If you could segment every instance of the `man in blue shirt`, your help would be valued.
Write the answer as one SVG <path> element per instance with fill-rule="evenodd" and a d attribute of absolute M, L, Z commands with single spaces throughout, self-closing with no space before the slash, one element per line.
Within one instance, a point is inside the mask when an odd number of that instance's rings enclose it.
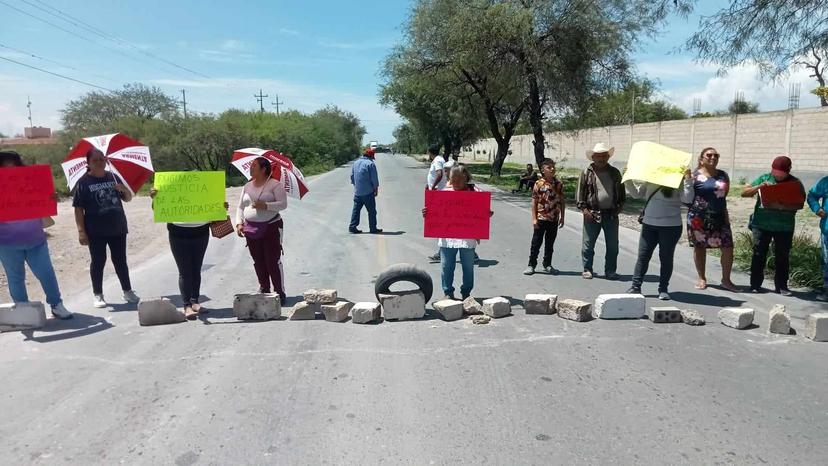
<path fill-rule="evenodd" d="M 828 175 L 819 180 L 815 186 L 808 192 L 807 199 L 808 205 L 815 214 L 821 218 L 820 223 L 822 243 L 823 267 L 824 288 L 822 293 L 816 297 L 821 301 L 828 301 L 828 214 L 826 214 L 826 210 L 828 202 Z"/>
<path fill-rule="evenodd" d="M 363 233 L 358 228 L 362 207 L 365 206 L 368 213 L 370 233 L 382 233 L 381 229 L 377 228 L 376 211 L 376 197 L 378 193 L 379 182 L 376 167 L 374 160 L 375 153 L 373 149 L 368 148 L 360 158 L 355 161 L 352 167 L 351 182 L 354 186 L 354 203 L 349 230 L 353 234 Z"/>

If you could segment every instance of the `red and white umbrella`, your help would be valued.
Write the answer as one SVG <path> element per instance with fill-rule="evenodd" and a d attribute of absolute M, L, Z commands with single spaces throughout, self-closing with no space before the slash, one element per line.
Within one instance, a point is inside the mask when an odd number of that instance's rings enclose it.
<path fill-rule="evenodd" d="M 66 176 L 71 191 L 79 180 L 87 171 L 86 153 L 92 148 L 99 149 L 107 158 L 107 169 L 122 178 L 134 195 L 141 187 L 154 173 L 149 148 L 138 141 L 119 133 L 107 135 L 85 138 L 75 145 L 61 165 Z"/>
<path fill-rule="evenodd" d="M 301 199 L 309 190 L 300 171 L 287 156 L 273 150 L 268 150 L 256 148 L 244 148 L 234 152 L 232 158 L 232 164 L 249 180 L 251 179 L 250 168 L 254 160 L 258 158 L 264 158 L 270 161 L 272 169 L 272 177 L 277 181 L 282 182 L 288 195 L 294 198 Z"/>

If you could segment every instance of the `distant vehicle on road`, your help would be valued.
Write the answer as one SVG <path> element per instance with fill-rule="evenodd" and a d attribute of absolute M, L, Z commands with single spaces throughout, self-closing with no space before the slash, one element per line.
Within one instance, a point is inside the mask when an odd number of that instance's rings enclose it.
<path fill-rule="evenodd" d="M 369 147 L 374 150 L 378 147 L 378 141 L 370 141 L 369 143 Z"/>

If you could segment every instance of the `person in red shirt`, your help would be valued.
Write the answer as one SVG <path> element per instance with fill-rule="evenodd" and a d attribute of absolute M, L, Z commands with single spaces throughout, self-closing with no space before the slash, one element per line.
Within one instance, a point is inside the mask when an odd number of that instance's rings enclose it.
<path fill-rule="evenodd" d="M 562 183 L 555 177 L 556 171 L 555 162 L 547 158 L 541 162 L 541 178 L 535 182 L 532 192 L 532 202 L 531 206 L 532 222 L 534 230 L 531 244 L 528 268 L 524 272 L 525 276 L 534 274 L 541 245 L 545 242 L 544 255 L 542 264 L 544 272 L 556 275 L 560 272 L 551 265 L 551 261 L 558 229 L 564 226 L 565 203 Z"/>

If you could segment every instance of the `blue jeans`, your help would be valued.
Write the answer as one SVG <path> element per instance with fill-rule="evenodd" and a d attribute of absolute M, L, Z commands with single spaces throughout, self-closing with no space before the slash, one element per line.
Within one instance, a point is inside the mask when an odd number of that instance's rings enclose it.
<path fill-rule="evenodd" d="M 25 267 L 26 262 L 35 276 L 39 281 L 46 295 L 46 302 L 53 307 L 61 303 L 62 299 L 53 266 L 50 257 L 47 242 L 42 243 L 34 246 L 20 246 L 4 245 L 0 246 L 0 259 L 5 270 L 8 282 L 9 292 L 14 302 L 28 302 L 28 296 L 25 281 L 26 276 Z"/>
<path fill-rule="evenodd" d="M 356 195 L 354 197 L 354 202 L 349 229 L 356 229 L 360 222 L 360 216 L 362 207 L 365 206 L 368 213 L 369 229 L 372 231 L 377 229 L 376 203 L 375 194 L 372 193 L 360 196 Z"/>
<path fill-rule="evenodd" d="M 823 232 L 821 236 L 822 240 L 822 247 L 823 269 L 823 276 L 825 288 L 825 291 L 828 292 L 828 232 Z"/>
<path fill-rule="evenodd" d="M 459 251 L 462 272 L 462 284 L 460 289 L 462 297 L 467 297 L 470 295 L 474 285 L 474 264 L 475 248 L 449 248 L 441 247 L 440 250 L 442 271 L 441 275 L 442 287 L 445 295 L 453 295 L 455 289 L 453 285 L 456 258 Z"/>

